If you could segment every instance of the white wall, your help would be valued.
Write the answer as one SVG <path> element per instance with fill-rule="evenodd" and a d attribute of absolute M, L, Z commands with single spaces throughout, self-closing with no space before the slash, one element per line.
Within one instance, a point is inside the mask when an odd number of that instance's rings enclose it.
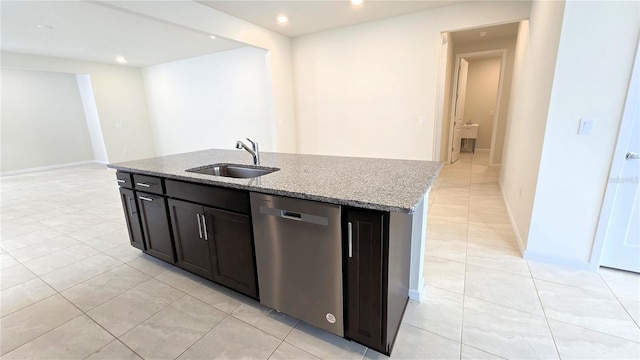
<path fill-rule="evenodd" d="M 143 81 L 140 69 L 136 68 L 39 56 L 2 52 L 2 67 L 31 70 L 69 73 L 78 74 L 88 74 L 90 77 L 109 162 L 117 162 L 154 156 L 154 149 L 148 115 Z"/>
<path fill-rule="evenodd" d="M 1 84 L 2 88 L 1 129 L 1 171 L 4 172 L 87 161 L 92 161 L 94 158 L 77 82 L 74 74 L 19 70 L 3 68 Z"/>
<path fill-rule="evenodd" d="M 636 1 L 590 2 L 569 0 L 566 4 L 546 128 L 528 243 L 524 258 L 540 258 L 548 261 L 563 262 L 585 268 L 589 260 L 622 114 L 640 29 L 640 3 Z M 578 123 L 581 117 L 595 118 L 592 136 L 577 136 Z"/>
<path fill-rule="evenodd" d="M 469 63 L 464 114 L 465 123 L 470 120 L 479 125 L 476 149 L 490 149 L 495 115 L 501 64 L 501 58 L 468 59 Z"/>
<path fill-rule="evenodd" d="M 393 158 L 422 159 L 431 160 L 433 156 L 434 114 L 440 55 L 442 45 L 441 32 L 446 31 L 519 20 L 529 16 L 529 2 L 473 2 L 433 9 L 426 11 L 299 37 L 293 40 L 293 50 L 298 128 L 299 151 L 303 153 L 330 154 Z M 426 125 L 418 125 L 419 116 L 426 116 Z"/>
<path fill-rule="evenodd" d="M 159 65 L 142 68 L 157 155 L 165 155 L 211 148 L 234 149 L 236 140 L 243 140 L 247 137 L 260 143 L 260 149 L 264 151 L 274 151 L 276 147 L 275 127 L 269 115 L 271 111 L 270 84 L 265 58 L 267 51 L 251 47 L 237 49 Z"/>
<path fill-rule="evenodd" d="M 496 141 L 494 149 L 493 164 L 501 164 L 503 155 L 505 135 L 510 99 L 513 75 L 516 43 L 516 36 L 483 41 L 468 42 L 455 44 L 455 53 L 467 53 L 491 50 L 507 49 L 506 60 L 504 67 L 504 78 L 503 80 L 499 111 L 496 111 L 498 123 L 496 134 Z M 452 66 L 456 65 L 452 61 Z"/>
<path fill-rule="evenodd" d="M 165 2 L 149 1 L 124 1 L 110 4 L 124 9 L 128 11 L 218 36 L 224 37 L 268 50 L 267 60 L 271 81 L 270 94 L 273 105 L 272 110 L 267 115 L 271 122 L 275 124 L 277 141 L 277 150 L 281 152 L 296 152 L 296 122 L 294 117 L 293 77 L 291 65 L 291 51 L 289 38 L 193 1 L 169 1 Z"/>
<path fill-rule="evenodd" d="M 531 8 L 531 13 L 529 21 L 522 22 L 518 34 L 518 41 L 514 66 L 514 74 L 511 92 L 500 181 L 505 201 L 521 247 L 526 249 L 534 198 L 536 190 L 538 172 L 550 100 L 564 8 L 564 1 L 533 1 Z"/>

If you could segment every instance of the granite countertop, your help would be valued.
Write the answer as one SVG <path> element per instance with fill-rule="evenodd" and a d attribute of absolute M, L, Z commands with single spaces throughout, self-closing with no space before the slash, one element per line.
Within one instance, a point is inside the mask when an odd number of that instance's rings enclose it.
<path fill-rule="evenodd" d="M 348 157 L 310 155 L 260 152 L 261 166 L 281 168 L 280 170 L 257 178 L 241 179 L 200 174 L 184 171 L 188 169 L 218 163 L 228 163 L 252 165 L 252 156 L 245 151 L 213 149 L 111 164 L 107 166 L 118 170 L 218 186 L 292 197 L 377 210 L 406 213 L 412 213 L 419 202 L 433 183 L 442 167 L 442 162 Z"/>

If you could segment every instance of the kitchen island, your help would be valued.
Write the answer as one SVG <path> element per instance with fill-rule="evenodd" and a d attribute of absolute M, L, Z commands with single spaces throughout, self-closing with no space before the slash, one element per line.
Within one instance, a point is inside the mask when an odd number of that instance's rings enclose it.
<path fill-rule="evenodd" d="M 243 164 L 251 167 L 251 158 L 244 152 L 235 150 L 207 150 L 108 165 L 116 170 L 132 245 L 151 255 L 259 300 L 265 304 L 346 338 L 356 341 L 385 354 L 390 354 L 409 297 L 419 299 L 422 282 L 422 267 L 426 226 L 426 206 L 425 197 L 443 165 L 438 162 L 271 153 L 261 153 L 261 166 L 280 169 L 269 174 L 253 178 L 235 178 L 202 174 L 185 170 L 213 164 Z M 261 294 L 273 293 L 265 285 L 272 274 L 263 266 L 266 255 L 255 251 L 266 248 L 261 242 L 265 233 L 280 233 L 256 224 L 257 218 L 270 210 L 256 204 L 255 195 L 272 196 L 335 207 L 339 214 L 336 222 L 339 259 L 331 266 L 340 278 L 334 278 L 341 297 L 339 310 L 324 313 L 323 309 L 308 309 L 299 313 L 281 309 L 261 298 Z M 284 219 L 301 222 L 300 214 L 277 209 Z M 304 300 L 302 294 L 275 294 L 281 297 Z M 328 221 L 311 216 L 312 222 Z"/>

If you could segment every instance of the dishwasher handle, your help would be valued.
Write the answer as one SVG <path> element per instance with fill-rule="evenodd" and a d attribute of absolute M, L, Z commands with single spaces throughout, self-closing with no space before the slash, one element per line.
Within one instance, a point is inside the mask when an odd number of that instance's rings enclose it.
<path fill-rule="evenodd" d="M 302 214 L 289 211 L 285 210 L 281 210 L 280 212 L 280 216 L 283 218 L 292 220 L 301 221 L 302 219 Z"/>
<path fill-rule="evenodd" d="M 314 215 L 307 213 L 301 212 L 297 212 L 280 208 L 265 206 L 260 206 L 259 211 L 261 215 L 266 215 L 276 217 L 276 218 L 289 220 L 298 221 L 302 223 L 309 223 L 324 226 L 329 226 L 329 218 L 326 216 Z"/>

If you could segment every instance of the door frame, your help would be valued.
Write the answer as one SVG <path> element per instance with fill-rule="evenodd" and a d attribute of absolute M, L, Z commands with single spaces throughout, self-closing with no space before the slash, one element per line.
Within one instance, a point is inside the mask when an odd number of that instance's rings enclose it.
<path fill-rule="evenodd" d="M 496 109 L 494 115 L 494 119 L 492 129 L 492 135 L 489 159 L 489 166 L 501 165 L 499 164 L 494 164 L 494 151 L 500 112 L 501 100 L 503 89 L 504 75 L 507 57 L 507 48 L 481 51 L 456 54 L 454 65 L 455 66 L 451 97 L 451 105 L 449 123 L 449 135 L 447 151 L 447 163 L 451 164 L 451 150 L 453 143 L 453 133 L 455 125 L 455 98 L 457 91 L 459 72 L 459 63 L 461 58 L 470 59 L 480 57 L 499 57 L 501 61 L 496 104 Z"/>
<path fill-rule="evenodd" d="M 441 33 L 442 44 L 441 47 L 441 54 L 439 62 L 439 71 L 436 95 L 436 106 L 434 131 L 433 152 L 432 161 L 438 161 L 442 158 L 441 149 L 442 141 L 443 113 L 444 107 L 443 107 L 445 92 L 444 90 L 447 79 L 446 78 L 446 70 L 448 66 L 446 59 L 447 57 L 447 48 L 450 46 L 448 38 L 450 37 L 449 33 Z"/>
<path fill-rule="evenodd" d="M 640 38 L 636 49 L 636 53 L 630 81 L 615 146 L 611 161 L 610 170 L 607 177 L 608 181 L 605 190 L 605 194 L 602 205 L 588 266 L 590 270 L 597 271 L 600 266 L 602 252 L 604 248 L 606 236 L 609 229 L 610 218 L 613 211 L 615 196 L 620 185 L 618 182 L 611 182 L 612 175 L 619 173 L 623 165 L 623 161 L 616 161 L 625 156 L 627 149 L 622 144 L 626 134 L 630 135 L 634 112 L 640 110 Z"/>

